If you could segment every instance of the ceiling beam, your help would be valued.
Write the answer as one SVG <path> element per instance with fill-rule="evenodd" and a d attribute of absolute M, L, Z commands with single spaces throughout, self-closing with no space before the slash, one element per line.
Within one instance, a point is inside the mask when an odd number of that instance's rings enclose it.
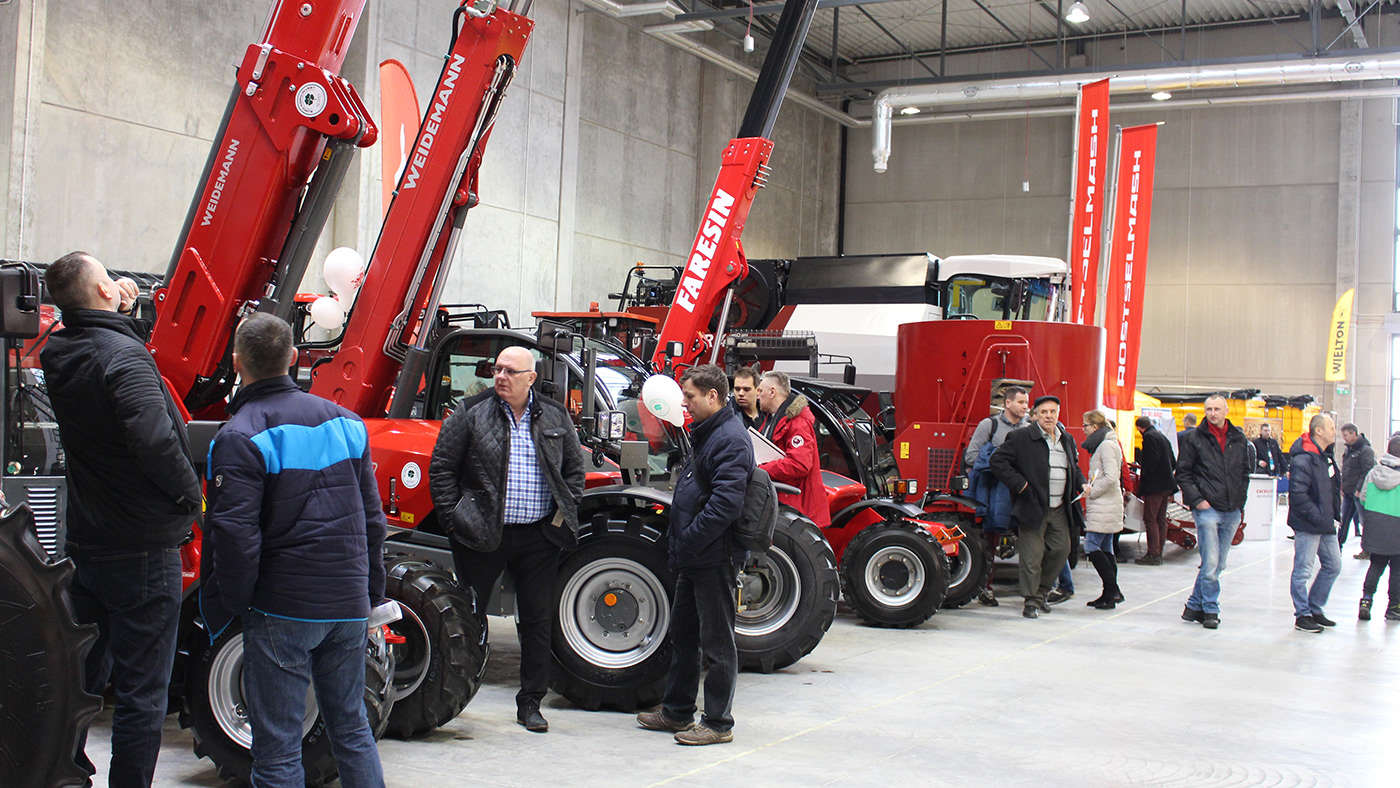
<path fill-rule="evenodd" d="M 749 16 L 751 12 L 748 6 L 743 7 L 702 11 L 675 15 L 674 20 L 678 22 L 723 19 Z M 853 6 L 870 5 L 898 1 L 896 0 L 818 0 L 817 10 Z M 782 2 L 769 2 L 765 3 L 755 3 L 752 7 L 752 16 L 771 16 L 780 14 L 784 5 Z"/>
<path fill-rule="evenodd" d="M 981 0 L 971 0 L 989 16 L 1010 35 L 1017 41 L 1021 43 L 1028 51 L 1047 66 L 1047 68 L 1055 68 L 1054 64 L 1051 63 L 1032 47 L 1025 38 L 1021 37 L 992 12 Z"/>

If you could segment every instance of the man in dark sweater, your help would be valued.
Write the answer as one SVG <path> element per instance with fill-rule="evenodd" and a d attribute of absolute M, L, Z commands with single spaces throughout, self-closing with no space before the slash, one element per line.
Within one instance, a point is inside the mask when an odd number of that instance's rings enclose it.
<path fill-rule="evenodd" d="M 49 338 L 40 356 L 51 402 L 66 454 L 68 487 L 66 552 L 76 567 L 69 592 L 78 623 L 97 625 L 99 636 L 86 657 L 84 683 L 87 691 L 101 696 L 110 678 L 117 696 L 112 725 L 109 783 L 113 786 L 149 786 L 152 780 L 159 751 L 175 649 L 182 588 L 180 550 L 201 507 L 202 492 L 192 461 L 183 418 L 163 382 L 134 319 L 120 313 L 133 307 L 138 291 L 130 279 L 112 280 L 100 262 L 83 252 L 74 252 L 49 265 L 44 284 L 62 313 L 63 327 Z M 97 770 L 84 753 L 86 728 L 79 737 L 75 760 L 91 775 Z"/>
<path fill-rule="evenodd" d="M 1338 532 L 1339 544 L 1344 547 L 1352 521 L 1356 522 L 1356 532 L 1360 533 L 1363 525 L 1358 497 L 1367 475 L 1376 464 L 1375 452 L 1366 437 L 1354 423 L 1343 424 L 1340 430 L 1345 449 L 1342 465 L 1340 525 Z"/>
<path fill-rule="evenodd" d="M 1274 477 L 1283 476 L 1288 470 L 1288 461 L 1277 441 L 1272 434 L 1272 425 L 1263 422 L 1260 426 L 1259 437 L 1252 441 L 1255 447 L 1257 458 L 1255 472 Z"/>
<path fill-rule="evenodd" d="M 1166 510 L 1169 499 L 1177 489 L 1174 477 L 1176 468 L 1176 461 L 1168 438 L 1155 428 L 1151 420 L 1145 416 L 1139 416 L 1134 424 L 1141 434 L 1142 449 L 1137 459 L 1139 466 L 1138 496 L 1143 500 L 1143 520 L 1148 544 L 1147 553 L 1136 559 L 1135 563 L 1142 565 L 1161 565 L 1167 527 Z"/>

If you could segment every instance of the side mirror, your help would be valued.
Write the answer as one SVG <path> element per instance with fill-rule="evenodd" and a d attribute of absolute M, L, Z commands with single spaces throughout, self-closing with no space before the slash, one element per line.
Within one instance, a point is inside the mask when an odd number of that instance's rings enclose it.
<path fill-rule="evenodd" d="M 622 411 L 604 411 L 597 414 L 594 427 L 594 436 L 601 441 L 621 441 L 625 435 L 626 423 L 626 413 Z"/>

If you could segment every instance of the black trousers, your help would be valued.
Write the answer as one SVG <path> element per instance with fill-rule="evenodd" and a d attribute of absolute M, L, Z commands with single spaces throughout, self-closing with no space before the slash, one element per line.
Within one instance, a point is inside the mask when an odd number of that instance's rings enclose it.
<path fill-rule="evenodd" d="M 1390 570 L 1388 585 L 1388 592 L 1389 606 L 1400 604 L 1400 555 L 1387 556 L 1372 554 L 1363 585 L 1363 595 L 1370 596 L 1376 592 L 1381 576 L 1388 565 Z"/>
<path fill-rule="evenodd" d="M 452 539 L 452 551 L 459 581 L 472 586 L 482 609 L 488 603 L 502 571 L 508 568 L 514 580 L 519 619 L 517 629 L 521 648 L 520 687 L 516 704 L 540 703 L 547 691 L 551 661 L 552 626 L 555 585 L 562 550 L 545 536 L 544 528 L 551 527 L 545 520 L 530 524 L 505 526 L 501 544 L 497 550 L 487 553 L 477 552 Z"/>
<path fill-rule="evenodd" d="M 682 569 L 678 573 L 669 632 L 672 645 L 672 660 L 663 697 L 663 707 L 668 717 L 678 721 L 692 720 L 695 713 L 703 657 L 708 666 L 704 687 L 704 708 L 701 722 L 715 731 L 727 731 L 733 728 L 732 705 L 737 681 L 738 663 L 734 630 L 736 614 L 735 594 L 736 572 L 732 564 L 718 566 Z"/>

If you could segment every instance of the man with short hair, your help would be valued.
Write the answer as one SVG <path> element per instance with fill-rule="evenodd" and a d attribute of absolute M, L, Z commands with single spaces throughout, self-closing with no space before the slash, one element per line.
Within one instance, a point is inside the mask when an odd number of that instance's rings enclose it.
<path fill-rule="evenodd" d="M 516 588 L 517 630 L 521 646 L 520 689 L 517 695 L 517 722 L 532 732 L 545 733 L 549 727 L 539 708 L 548 688 L 552 639 L 554 587 L 562 551 L 577 546 L 577 508 L 583 492 L 585 476 L 579 440 L 568 410 L 561 403 L 534 393 L 532 386 L 536 378 L 534 355 L 524 347 L 514 346 L 503 349 L 493 365 L 494 388 L 463 401 L 443 423 L 430 463 L 429 478 L 434 506 L 449 533 L 458 578 L 474 590 L 479 605 L 486 605 L 504 568 L 510 571 Z"/>
<path fill-rule="evenodd" d="M 1259 437 L 1253 440 L 1257 458 L 1255 472 L 1275 477 L 1284 475 L 1288 469 L 1287 459 L 1283 454 L 1279 445 L 1272 435 L 1272 425 L 1266 422 L 1260 425 Z"/>
<path fill-rule="evenodd" d="M 126 312 L 134 307 L 138 289 L 130 279 L 112 280 L 102 263 L 84 252 L 71 252 L 48 266 L 44 283 L 62 314 L 63 327 L 49 337 L 40 355 L 50 401 L 60 430 L 67 463 L 66 553 L 76 566 L 69 593 L 78 623 L 97 626 L 98 638 L 87 654 L 84 669 L 85 690 L 101 696 L 110 678 L 117 696 L 112 720 L 110 786 L 150 786 L 159 752 L 176 643 L 182 588 L 180 545 L 188 536 L 202 505 L 202 490 L 193 465 L 184 420 L 143 342 L 142 331 Z M 84 752 L 87 730 L 85 725 L 78 737 L 75 761 L 91 776 L 97 770 Z"/>
<path fill-rule="evenodd" d="M 820 465 L 815 429 L 815 418 L 804 395 L 791 390 L 790 378 L 783 372 L 771 371 L 763 374 L 759 386 L 759 405 L 765 414 L 763 433 L 786 455 L 759 466 L 776 482 L 798 488 L 798 494 L 780 493 L 780 501 L 794 507 L 821 528 L 830 526 L 830 515 Z"/>
<path fill-rule="evenodd" d="M 1168 502 L 1177 489 L 1175 481 L 1176 461 L 1168 438 L 1156 429 L 1151 419 L 1141 415 L 1134 423 L 1141 436 L 1142 449 L 1137 459 L 1139 466 L 1138 496 L 1143 500 L 1143 521 L 1148 543 L 1147 552 L 1135 560 L 1135 564 L 1158 566 L 1163 563 L 1162 557 L 1168 525 L 1165 515 Z"/>
<path fill-rule="evenodd" d="M 758 405 L 759 395 L 758 387 L 760 381 L 761 373 L 757 368 L 744 366 L 737 369 L 733 375 L 732 398 L 733 407 L 740 415 L 744 427 L 762 430 L 765 415 Z"/>
<path fill-rule="evenodd" d="M 976 427 L 964 453 L 964 460 L 968 470 L 968 480 L 971 496 L 984 505 L 978 509 L 982 519 L 983 540 L 986 544 L 980 548 L 992 556 L 1004 533 L 1010 529 L 1010 494 L 990 470 L 990 455 L 1003 444 L 1008 434 L 1027 423 L 1026 414 L 1030 406 L 1028 392 L 1019 386 L 1009 386 L 1002 391 L 1003 405 L 1001 412 L 984 418 Z M 986 587 L 979 592 L 978 603 L 987 606 L 999 606 L 992 587 L 992 573 L 988 573 Z"/>
<path fill-rule="evenodd" d="M 1253 448 L 1242 431 L 1227 420 L 1228 404 L 1224 397 L 1217 394 L 1205 400 L 1206 421 L 1198 427 L 1179 433 L 1181 443 L 1176 477 L 1185 505 L 1192 510 L 1201 562 L 1195 584 L 1182 613 L 1183 620 L 1202 624 L 1206 629 L 1217 629 L 1220 623 L 1219 611 L 1220 575 L 1224 569 L 1233 538 L 1239 526 L 1248 488 L 1248 476 L 1255 462 Z"/>
<path fill-rule="evenodd" d="M 1347 423 L 1340 430 L 1345 449 L 1342 462 L 1340 526 L 1338 530 L 1338 543 L 1344 547 L 1352 521 L 1356 522 L 1356 529 L 1359 534 L 1363 525 L 1360 506 L 1358 498 L 1368 473 L 1376 464 L 1375 453 L 1369 441 L 1355 424 Z"/>
<path fill-rule="evenodd" d="M 1295 630 L 1318 633 L 1336 624 L 1324 615 L 1323 610 L 1340 569 L 1340 542 L 1334 538 L 1340 502 L 1341 483 L 1332 452 L 1337 432 L 1332 419 L 1324 414 L 1311 418 L 1308 434 L 1299 437 L 1291 449 L 1288 525 L 1294 530 L 1294 560 L 1289 589 L 1295 611 Z M 1315 558 L 1321 564 L 1310 588 L 1308 582 Z"/>
<path fill-rule="evenodd" d="M 230 417 L 212 444 L 208 471 L 210 498 L 201 568 L 200 605 L 212 643 L 237 616 L 243 618 L 243 696 L 253 733 L 251 783 L 262 788 L 301 788 L 306 782 L 301 759 L 307 688 L 312 686 L 333 747 L 342 785 L 383 787 L 383 773 L 364 705 L 367 626 L 371 609 L 384 600 L 385 574 L 381 551 L 388 527 L 381 505 L 365 424 L 355 414 L 325 399 L 303 392 L 287 372 L 297 357 L 289 324 L 271 314 L 253 313 L 236 329 L 232 363 L 242 385 L 227 407 Z"/>
<path fill-rule="evenodd" d="M 754 466 L 752 442 L 734 409 L 725 406 L 728 384 L 722 370 L 712 364 L 688 368 L 680 378 L 684 406 L 691 416 L 691 453 L 678 473 L 673 496 L 668 541 L 670 566 L 677 576 L 669 633 L 673 655 L 660 708 L 637 715 L 638 724 L 644 729 L 674 733 L 676 742 L 685 745 L 706 745 L 733 741 L 732 705 L 737 680 L 738 660 L 734 631 L 736 615 L 736 553 L 743 556 L 731 529 L 741 515 Z M 704 684 L 704 706 L 700 724 L 693 724 L 703 658 L 708 667 Z"/>
<path fill-rule="evenodd" d="M 1177 458 L 1180 459 L 1181 449 L 1186 437 L 1189 433 L 1197 428 L 1198 422 L 1197 417 L 1192 413 L 1187 413 L 1182 416 L 1182 429 L 1177 431 Z"/>
<path fill-rule="evenodd" d="M 1060 403 L 1058 397 L 1046 395 L 1036 399 L 1032 413 L 1032 425 L 1011 432 L 991 458 L 990 467 L 999 480 L 1012 492 L 1012 518 L 1018 533 L 1017 545 L 1021 593 L 1025 600 L 1022 616 L 1033 619 L 1052 610 L 1046 599 L 1067 559 L 1071 545 L 1071 534 L 1080 532 L 1084 525 L 1083 512 L 1076 503 L 1078 494 L 1089 490 L 1077 463 L 1077 446 L 1066 430 L 1058 423 Z"/>

